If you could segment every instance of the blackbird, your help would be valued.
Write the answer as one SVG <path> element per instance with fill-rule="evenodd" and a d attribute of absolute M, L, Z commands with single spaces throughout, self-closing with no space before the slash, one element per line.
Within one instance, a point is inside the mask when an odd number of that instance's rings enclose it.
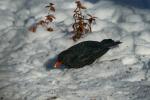
<path fill-rule="evenodd" d="M 59 68 L 61 64 L 65 65 L 65 68 L 80 68 L 85 66 L 86 65 L 92 64 L 95 60 L 103 55 L 110 49 L 117 46 L 122 42 L 118 41 L 115 41 L 111 39 L 105 39 L 100 42 L 96 41 L 87 41 L 81 42 L 71 47 L 66 50 L 63 51 L 59 54 L 58 55 L 57 60 L 54 66 L 55 68 Z"/>

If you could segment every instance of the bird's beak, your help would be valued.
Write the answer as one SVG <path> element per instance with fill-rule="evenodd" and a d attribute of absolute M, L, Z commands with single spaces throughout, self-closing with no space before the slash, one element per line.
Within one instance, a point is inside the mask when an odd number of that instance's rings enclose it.
<path fill-rule="evenodd" d="M 54 68 L 59 68 L 61 66 L 62 62 L 58 61 L 57 60 L 54 66 Z"/>

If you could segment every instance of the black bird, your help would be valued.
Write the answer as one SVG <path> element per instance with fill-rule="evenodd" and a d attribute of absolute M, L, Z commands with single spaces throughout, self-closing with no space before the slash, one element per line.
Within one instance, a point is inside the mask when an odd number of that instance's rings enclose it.
<path fill-rule="evenodd" d="M 122 42 L 118 41 L 115 41 L 111 39 L 105 39 L 100 42 L 96 41 L 87 41 L 81 42 L 71 47 L 66 50 L 63 51 L 58 55 L 57 60 L 54 66 L 55 68 L 59 68 L 61 64 L 65 65 L 66 68 L 80 68 L 86 65 L 92 64 L 95 60 L 103 55 L 110 49 L 117 46 Z"/>

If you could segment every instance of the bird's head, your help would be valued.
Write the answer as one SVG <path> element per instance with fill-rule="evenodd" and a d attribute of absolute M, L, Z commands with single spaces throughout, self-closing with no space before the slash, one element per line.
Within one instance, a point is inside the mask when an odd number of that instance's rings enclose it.
<path fill-rule="evenodd" d="M 109 48 L 113 48 L 117 46 L 121 43 L 123 43 L 119 41 L 115 41 L 111 39 L 105 39 L 102 41 L 101 42 L 104 46 Z"/>
<path fill-rule="evenodd" d="M 54 68 L 60 68 L 61 64 L 62 66 L 62 61 L 58 60 L 57 59 L 54 65 Z"/>
<path fill-rule="evenodd" d="M 64 55 L 60 54 L 60 56 L 59 54 L 54 65 L 54 68 L 61 68 L 62 64 L 63 66 Z"/>

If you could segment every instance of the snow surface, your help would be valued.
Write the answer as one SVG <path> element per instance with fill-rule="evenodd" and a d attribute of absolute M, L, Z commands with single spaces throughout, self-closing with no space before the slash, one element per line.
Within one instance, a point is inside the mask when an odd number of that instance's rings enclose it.
<path fill-rule="evenodd" d="M 143 1 L 147 3 L 147 9 L 143 8 L 142 0 L 138 0 L 132 7 L 132 3 L 128 5 L 128 2 L 121 4 L 121 1 L 116 3 L 115 0 L 81 0 L 88 9 L 85 11 L 97 17 L 96 22 L 92 27 L 93 32 L 86 35 L 78 41 L 74 43 L 70 38 L 71 34 L 68 32 L 72 30 L 72 24 L 73 20 L 72 16 L 74 7 L 75 7 L 74 0 L 0 0 L 0 21 L 1 19 L 0 28 L 0 100 L 150 100 L 150 29 L 150 9 L 148 9 L 150 4 L 149 0 Z M 71 46 L 82 41 L 91 40 L 95 40 L 100 41 L 107 38 L 111 38 L 123 42 L 120 46 L 109 51 L 104 56 L 97 60 L 93 64 L 77 69 L 52 69 L 57 54 Z M 56 3 L 56 14 L 55 12 L 56 19 L 53 24 L 54 31 L 50 33 L 39 27 L 36 33 L 29 32 L 27 28 L 43 16 L 47 15 L 47 11 L 44 7 L 50 2 Z M 141 3 L 142 7 L 134 6 Z"/>

